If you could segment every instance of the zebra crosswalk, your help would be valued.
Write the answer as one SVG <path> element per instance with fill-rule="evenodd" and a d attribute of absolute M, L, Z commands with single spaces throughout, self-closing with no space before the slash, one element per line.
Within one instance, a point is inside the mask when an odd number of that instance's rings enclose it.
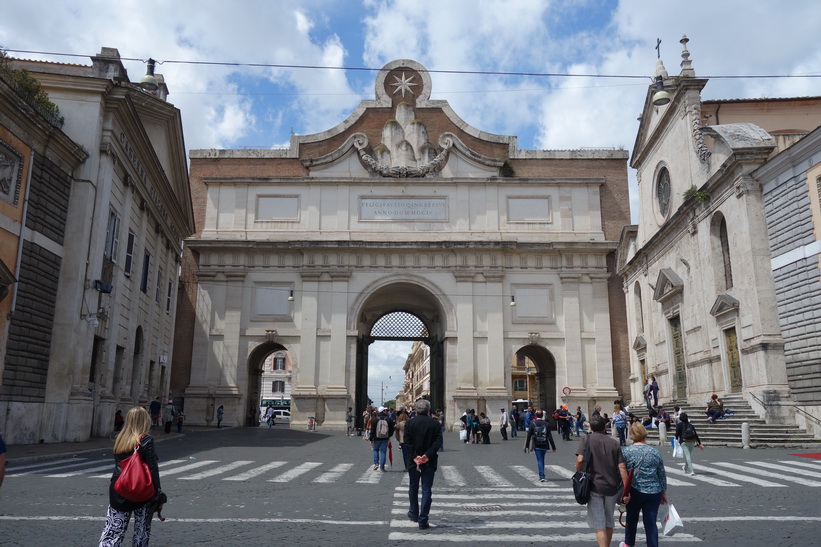
<path fill-rule="evenodd" d="M 259 480 L 275 483 L 303 482 L 308 483 L 351 483 L 368 485 L 391 484 L 406 484 L 407 474 L 399 473 L 400 467 L 393 468 L 393 472 L 384 473 L 362 463 L 345 462 L 323 463 L 319 462 L 261 461 L 243 460 L 225 461 L 214 459 L 196 460 L 192 458 L 171 460 L 160 462 L 160 469 L 163 480 L 197 481 L 202 480 L 244 481 Z M 688 475 L 676 464 L 666 466 L 668 485 L 676 487 L 688 487 L 710 485 L 718 487 L 739 487 L 788 488 L 796 484 L 811 488 L 821 487 L 821 461 L 776 461 L 711 462 L 708 466 L 696 466 L 696 475 Z M 502 466 L 472 465 L 440 465 L 437 483 L 451 488 L 474 487 L 505 489 L 535 485 L 540 492 L 567 487 L 566 481 L 575 472 L 571 465 L 545 465 L 546 482 L 539 483 L 535 466 L 506 464 Z M 110 460 L 71 458 L 7 467 L 6 477 L 12 480 L 16 477 L 35 475 L 50 479 L 61 479 L 73 477 L 110 478 L 114 463 Z"/>

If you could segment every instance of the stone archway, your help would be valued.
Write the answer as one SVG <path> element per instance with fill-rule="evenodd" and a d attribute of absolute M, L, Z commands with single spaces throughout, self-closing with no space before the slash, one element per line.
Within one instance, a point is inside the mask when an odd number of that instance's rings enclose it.
<path fill-rule="evenodd" d="M 288 352 L 287 348 L 277 342 L 266 341 L 254 349 L 250 354 L 247 361 L 248 373 L 248 380 L 244 410 L 246 417 L 243 425 L 254 427 L 259 425 L 259 407 L 262 391 L 262 384 L 263 366 L 267 357 L 273 353 L 281 351 Z"/>
<path fill-rule="evenodd" d="M 382 287 L 369 294 L 362 305 L 357 324 L 357 341 L 354 392 L 355 409 L 357 420 L 361 420 L 362 413 L 368 405 L 368 347 L 376 340 L 421 340 L 430 347 L 430 397 L 432 407 L 444 409 L 446 400 L 445 351 L 446 314 L 436 296 L 426 288 L 410 282 L 397 282 Z M 387 318 L 398 317 L 399 314 L 406 314 L 418 321 L 379 321 Z"/>
<path fill-rule="evenodd" d="M 552 354 L 545 348 L 537 344 L 529 344 L 519 349 L 515 354 L 525 356 L 535 365 L 536 369 L 535 377 L 532 383 L 531 402 L 536 407 L 542 407 L 548 412 L 548 416 L 552 421 L 552 411 L 557 408 L 559 402 L 556 381 L 556 363 Z"/>

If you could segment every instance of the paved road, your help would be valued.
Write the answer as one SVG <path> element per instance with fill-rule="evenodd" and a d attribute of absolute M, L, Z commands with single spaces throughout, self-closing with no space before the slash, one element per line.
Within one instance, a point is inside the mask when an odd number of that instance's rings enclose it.
<path fill-rule="evenodd" d="M 399 450 L 394 446 L 394 467 L 385 473 L 373 471 L 368 443 L 341 435 L 266 427 L 195 431 L 157 443 L 163 487 L 171 499 L 165 511 L 168 521 L 154 524 L 152 545 L 361 545 L 386 544 L 409 545 L 422 539 L 430 545 L 500 542 L 510 545 L 591 545 L 595 541 L 584 520 L 584 508 L 574 503 L 569 485 L 577 443 L 558 440 L 558 452 L 548 454 L 546 483 L 537 482 L 534 455 L 522 453 L 524 438 L 487 445 L 463 445 L 454 433 L 447 434 L 434 489 L 432 522 L 439 527 L 422 533 L 403 516 L 407 510 L 406 475 L 401 469 Z M 665 446 L 670 498 L 685 521 L 685 529 L 663 542 L 709 545 L 815 545 L 819 525 L 818 496 L 821 491 L 821 460 L 792 455 L 809 451 L 709 448 L 696 454 L 696 476 L 684 475 Z M 44 461 L 11 461 L 0 495 L 0 527 L 3 545 L 94 545 L 100 533 L 107 503 L 107 486 L 113 464 L 109 450 Z"/>

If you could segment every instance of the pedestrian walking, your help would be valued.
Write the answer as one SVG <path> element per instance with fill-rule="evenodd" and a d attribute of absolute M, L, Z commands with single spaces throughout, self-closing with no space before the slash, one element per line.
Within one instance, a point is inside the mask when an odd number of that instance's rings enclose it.
<path fill-rule="evenodd" d="M 535 418 L 528 429 L 524 451 L 527 454 L 533 439 L 533 451 L 536 457 L 538 474 L 540 482 L 545 482 L 544 463 L 545 455 L 548 449 L 552 449 L 555 454 L 556 447 L 551 434 L 549 424 L 544 420 L 543 411 L 538 409 L 535 414 Z"/>
<path fill-rule="evenodd" d="M 395 426 L 394 422 L 388 417 L 386 407 L 379 406 L 376 419 L 372 419 L 371 432 L 371 445 L 373 452 L 373 470 L 386 471 L 385 466 L 388 446 L 390 439 L 394 432 Z"/>
<path fill-rule="evenodd" d="M 658 547 L 658 532 L 657 523 L 659 505 L 667 502 L 666 496 L 667 482 L 663 459 L 657 449 L 646 444 L 647 430 L 640 424 L 634 424 L 630 429 L 629 434 L 634 443 L 630 446 L 621 448 L 628 471 L 634 471 L 630 490 L 624 493 L 622 503 L 627 503 L 626 512 L 625 540 L 620 543 L 620 547 L 635 547 L 639 514 L 641 513 L 648 547 Z"/>
<path fill-rule="evenodd" d="M 274 423 L 274 411 L 273 406 L 269 403 L 267 407 L 263 416 L 264 420 L 267 422 L 269 429 Z"/>
<path fill-rule="evenodd" d="M 510 412 L 510 420 L 511 434 L 511 438 L 516 438 L 518 431 L 519 413 L 518 408 L 514 405 Z"/>
<path fill-rule="evenodd" d="M 136 547 L 149 547 L 152 506 L 156 503 L 154 499 L 144 502 L 131 502 L 119 495 L 114 489 L 114 485 L 121 473 L 120 462 L 133 454 L 135 447 L 140 458 L 149 468 L 153 484 L 157 493 L 154 498 L 161 495 L 159 470 L 154 445 L 154 439 L 148 434 L 153 423 L 148 412 L 143 407 L 133 407 L 128 411 L 123 428 L 116 438 L 113 449 L 115 465 L 109 487 L 109 504 L 104 528 L 99 541 L 99 547 L 120 547 L 126 533 L 130 519 L 134 517 L 134 530 L 131 544 Z"/>
<path fill-rule="evenodd" d="M 446 429 L 446 419 L 443 410 L 436 410 L 436 419 L 439 421 L 442 434 L 442 443 L 439 451 L 445 451 L 444 442 L 444 433 Z"/>
<path fill-rule="evenodd" d="M 405 426 L 405 441 L 409 446 L 412 459 L 408 468 L 409 476 L 409 488 L 408 492 L 410 505 L 407 515 L 410 520 L 418 523 L 420 531 L 430 528 L 429 515 L 432 499 L 432 488 L 438 461 L 438 451 L 442 443 L 442 434 L 438 422 L 429 416 L 430 408 L 430 402 L 424 399 L 419 399 L 415 404 L 416 416 L 407 422 Z M 421 482 L 421 505 L 419 499 L 419 492 Z"/>
<path fill-rule="evenodd" d="M 220 405 L 217 410 L 217 416 L 218 428 L 221 428 L 221 424 L 223 420 L 224 416 L 224 409 L 223 405 Z"/>
<path fill-rule="evenodd" d="M 501 435 L 504 441 L 508 441 L 507 429 L 509 421 L 508 420 L 508 415 L 504 408 L 500 408 L 501 413 L 499 419 L 499 427 Z"/>
<path fill-rule="evenodd" d="M 659 386 L 657 381 L 655 377 L 651 376 L 650 378 L 651 382 L 651 392 L 653 399 L 653 406 L 656 407 L 658 406 L 659 390 Z"/>
<path fill-rule="evenodd" d="M 563 440 L 570 441 L 571 430 L 570 421 L 571 416 L 566 405 L 562 405 L 556 412 L 558 416 L 557 420 L 558 428 Z"/>
<path fill-rule="evenodd" d="M 694 447 L 697 446 L 702 450 L 704 449 L 695 427 L 690 421 L 688 416 L 685 412 L 681 412 L 679 418 L 679 422 L 676 427 L 676 441 L 680 443 L 682 447 L 685 461 L 683 468 L 684 472 L 695 476 L 694 468 L 692 462 L 692 452 Z"/>
<path fill-rule="evenodd" d="M 176 417 L 177 429 L 178 433 L 181 433 L 182 431 L 183 424 L 185 420 L 185 415 L 182 411 L 178 411 L 177 418 Z"/>
<path fill-rule="evenodd" d="M 489 436 L 492 426 L 490 418 L 486 416 L 484 412 L 481 411 L 479 421 L 479 429 L 481 433 L 482 441 L 483 444 L 491 444 Z"/>
<path fill-rule="evenodd" d="M 347 436 L 350 437 L 354 436 L 354 415 L 353 408 L 349 407 L 346 413 L 346 417 L 345 417 L 347 432 Z"/>
<path fill-rule="evenodd" d="M 577 437 L 580 436 L 580 431 L 586 433 L 585 429 L 583 424 L 587 419 L 585 415 L 580 406 L 577 406 L 575 417 L 575 434 Z"/>
<path fill-rule="evenodd" d="M 399 411 L 396 419 L 395 432 L 394 434 L 401 451 L 403 459 L 403 469 L 406 473 L 410 463 L 410 452 L 405 440 L 404 429 L 406 424 L 409 419 L 408 413 L 403 409 Z"/>
<path fill-rule="evenodd" d="M 622 446 L 626 445 L 627 417 L 620 404 L 616 403 L 614 406 L 612 421 L 613 426 L 616 428 L 619 440 L 619 444 Z"/>
<path fill-rule="evenodd" d="M 591 434 L 582 437 L 576 452 L 576 470 L 581 471 L 585 452 L 589 446 L 590 454 L 587 469 L 590 480 L 591 495 L 587 507 L 587 524 L 595 531 L 598 547 L 608 547 L 612 539 L 614 524 L 613 516 L 616 500 L 621 491 L 622 485 L 627 479 L 627 472 L 623 455 L 618 442 L 605 434 L 607 421 L 600 417 L 595 417 L 590 419 Z"/>
<path fill-rule="evenodd" d="M 524 414 L 524 430 L 528 430 L 531 422 L 534 416 L 532 407 L 528 406 Z"/>
<path fill-rule="evenodd" d="M 152 426 L 157 426 L 161 417 L 162 406 L 160 397 L 156 397 L 149 405 L 149 412 L 152 422 Z"/>
<path fill-rule="evenodd" d="M 177 416 L 177 411 L 173 403 L 173 400 L 169 399 L 168 403 L 163 411 L 163 417 L 164 427 L 165 433 L 170 433 L 172 424 L 174 420 Z"/>

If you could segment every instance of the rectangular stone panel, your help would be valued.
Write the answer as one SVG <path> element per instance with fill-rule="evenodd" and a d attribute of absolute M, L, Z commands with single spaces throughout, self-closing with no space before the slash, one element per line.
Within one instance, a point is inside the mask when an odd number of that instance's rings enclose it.
<path fill-rule="evenodd" d="M 546 196 L 540 197 L 508 197 L 507 203 L 508 215 L 508 222 L 551 222 L 550 198 Z"/>
<path fill-rule="evenodd" d="M 299 220 L 299 196 L 258 196 L 255 217 L 256 221 L 275 220 Z"/>
<path fill-rule="evenodd" d="M 359 219 L 365 221 L 448 221 L 448 201 L 446 197 L 436 198 L 395 197 L 373 198 L 359 198 Z"/>

